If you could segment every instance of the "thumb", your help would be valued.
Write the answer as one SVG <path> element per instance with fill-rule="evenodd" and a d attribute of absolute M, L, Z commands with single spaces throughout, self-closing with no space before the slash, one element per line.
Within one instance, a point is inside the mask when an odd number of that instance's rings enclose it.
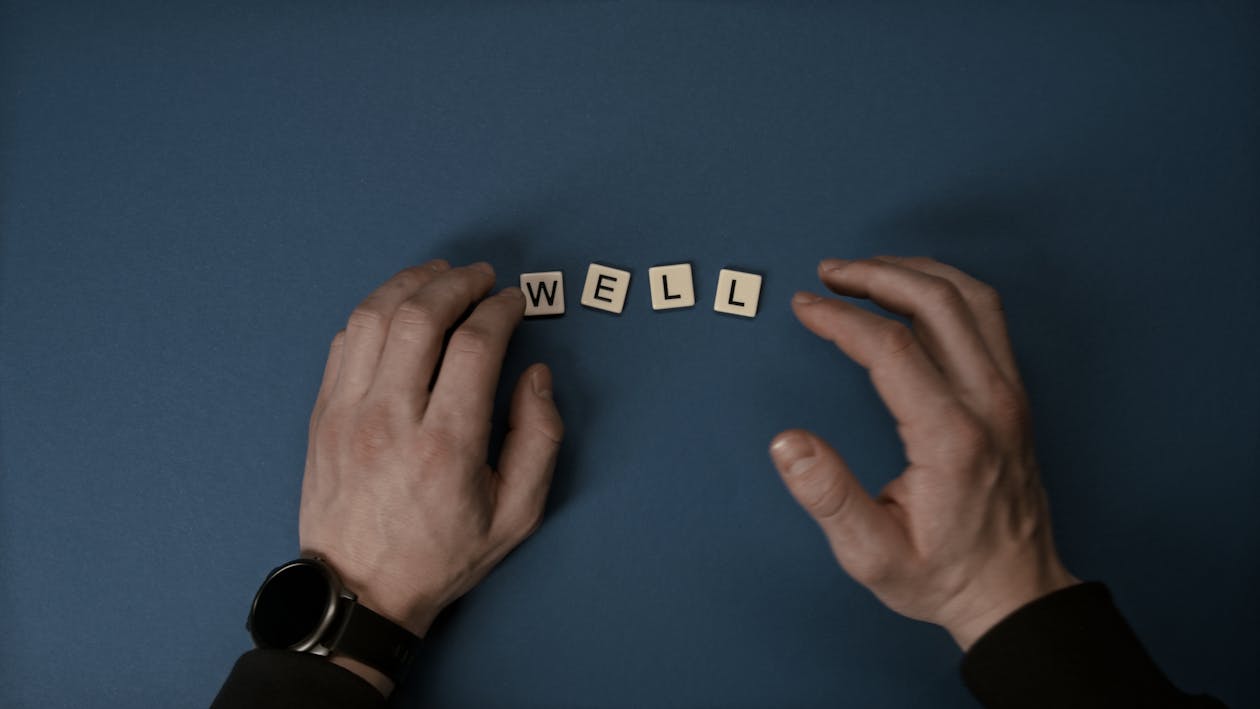
<path fill-rule="evenodd" d="M 868 586 L 886 573 L 906 538 L 898 522 L 881 503 L 874 500 L 862 487 L 840 455 L 828 444 L 810 432 L 795 429 L 782 432 L 776 436 L 770 448 L 771 456 L 790 492 L 822 528 L 839 563 L 858 582 Z"/>
<path fill-rule="evenodd" d="M 564 425 L 552 394 L 553 381 L 549 368 L 543 364 L 534 364 L 522 374 L 515 388 L 509 412 L 509 428 L 500 453 L 498 470 L 500 483 L 494 523 L 515 543 L 527 537 L 540 523 L 564 431 Z"/>

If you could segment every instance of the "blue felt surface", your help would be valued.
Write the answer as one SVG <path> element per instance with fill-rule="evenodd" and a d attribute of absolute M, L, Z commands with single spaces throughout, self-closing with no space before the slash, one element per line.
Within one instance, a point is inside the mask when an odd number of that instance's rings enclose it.
<path fill-rule="evenodd" d="M 957 676 L 959 653 L 942 630 L 896 617 L 845 576 L 770 468 L 764 447 L 785 426 L 809 426 L 833 441 L 872 488 L 883 484 L 903 461 L 894 427 L 861 370 L 796 324 L 786 305 L 824 255 L 931 254 L 988 280 L 1004 293 L 1013 340 L 1033 399 L 1039 450 L 1065 560 L 1078 576 L 1106 580 L 1139 633 L 1176 683 L 1244 707 L 1260 704 L 1257 666 L 1260 475 L 1257 309 L 1260 305 L 1260 96 L 1256 6 L 1242 3 L 936 3 L 430 4 L 331 3 L 73 4 L 44 2 L 0 5 L 0 668 L 2 707 L 205 706 L 247 640 L 242 621 L 262 573 L 293 554 L 306 421 L 329 340 L 356 301 L 398 268 L 427 258 L 493 261 L 505 286 L 522 270 L 566 269 L 571 314 L 522 326 L 506 367 L 509 378 L 537 359 L 551 363 L 569 432 L 545 526 L 438 625 L 399 706 L 974 707 Z M 719 269 L 732 264 L 766 273 L 761 316 L 752 322 L 714 315 L 705 305 Z M 583 268 L 592 259 L 632 267 L 637 278 L 620 319 L 575 308 Z M 657 315 L 648 308 L 647 266 L 686 259 L 695 263 L 701 308 Z"/>

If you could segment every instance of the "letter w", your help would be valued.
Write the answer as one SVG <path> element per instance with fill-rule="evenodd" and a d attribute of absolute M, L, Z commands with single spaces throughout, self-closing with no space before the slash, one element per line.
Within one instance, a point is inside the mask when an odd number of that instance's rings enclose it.
<path fill-rule="evenodd" d="M 539 307 L 539 301 L 541 296 L 545 296 L 548 306 L 554 305 L 555 297 L 558 285 L 558 280 L 552 280 L 550 283 L 550 291 L 547 290 L 547 283 L 540 281 L 536 283 L 526 283 L 526 288 L 533 307 Z M 537 285 L 537 290 L 533 287 Z"/>

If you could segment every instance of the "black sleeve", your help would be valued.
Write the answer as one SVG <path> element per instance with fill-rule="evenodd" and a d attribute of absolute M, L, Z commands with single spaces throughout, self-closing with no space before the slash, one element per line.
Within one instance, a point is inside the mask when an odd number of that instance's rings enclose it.
<path fill-rule="evenodd" d="M 268 649 L 256 649 L 246 653 L 239 658 L 214 701 L 212 709 L 385 709 L 385 698 L 375 687 L 354 673 L 321 657 L 305 653 Z"/>
<path fill-rule="evenodd" d="M 1190 696 L 1175 688 L 1155 664 L 1116 607 L 1107 588 L 1099 582 L 1087 582 L 1054 592 L 1018 609 L 983 635 L 964 657 L 961 669 L 964 681 L 976 698 L 988 709 L 1095 708 L 1119 709 L 1140 708 L 1224 709 L 1224 703 L 1206 696 Z"/>

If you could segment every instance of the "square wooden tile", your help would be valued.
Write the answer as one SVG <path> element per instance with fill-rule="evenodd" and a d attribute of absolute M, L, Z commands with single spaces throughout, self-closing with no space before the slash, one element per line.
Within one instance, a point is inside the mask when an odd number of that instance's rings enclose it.
<path fill-rule="evenodd" d="M 565 304 L 563 276 L 562 271 L 549 271 L 545 272 L 523 273 L 520 276 L 520 288 L 525 296 L 526 304 L 524 313 L 525 317 L 536 316 L 551 316 L 565 314 Z"/>
<path fill-rule="evenodd" d="M 721 269 L 719 273 L 714 309 L 717 312 L 752 318 L 756 316 L 762 283 L 762 276 L 755 274 L 729 269 Z"/>
<path fill-rule="evenodd" d="M 631 272 L 592 263 L 589 267 L 580 303 L 587 307 L 620 315 L 623 310 L 631 276 Z"/>
<path fill-rule="evenodd" d="M 691 307 L 695 305 L 695 296 L 691 265 L 687 263 L 651 267 L 648 272 L 653 311 Z"/>

